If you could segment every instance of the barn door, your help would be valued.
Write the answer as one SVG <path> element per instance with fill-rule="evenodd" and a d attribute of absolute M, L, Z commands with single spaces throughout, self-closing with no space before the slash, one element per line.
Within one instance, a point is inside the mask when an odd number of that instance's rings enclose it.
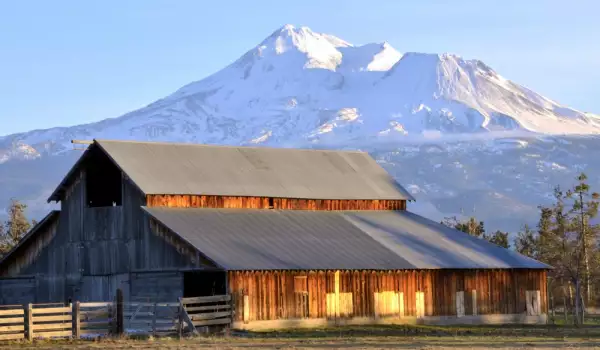
<path fill-rule="evenodd" d="M 465 314 L 464 295 L 464 291 L 460 291 L 456 292 L 456 311 L 457 317 L 463 317 Z"/>
<path fill-rule="evenodd" d="M 309 318 L 309 301 L 308 294 L 307 275 L 302 275 L 300 276 L 294 276 L 294 287 L 295 309 L 295 318 Z"/>

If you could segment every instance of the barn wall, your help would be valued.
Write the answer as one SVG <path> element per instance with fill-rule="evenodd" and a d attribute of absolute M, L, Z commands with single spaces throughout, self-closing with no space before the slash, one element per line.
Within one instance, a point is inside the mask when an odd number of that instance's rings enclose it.
<path fill-rule="evenodd" d="M 123 202 L 124 218 L 124 226 L 128 240 L 128 249 L 130 253 L 130 265 L 132 270 L 148 270 L 180 268 L 193 267 L 197 265 L 190 261 L 189 256 L 182 255 L 172 243 L 167 241 L 164 237 L 159 236 L 157 231 L 152 229 L 150 223 L 150 217 L 140 207 L 146 205 L 146 198 L 134 185 L 131 181 L 125 179 L 123 182 L 123 190 L 124 198 Z"/>
<path fill-rule="evenodd" d="M 376 314 L 381 315 L 391 312 L 397 317 L 399 311 L 392 311 L 403 309 L 406 317 L 417 317 L 417 292 L 423 292 L 424 303 L 423 316 L 457 316 L 456 292 L 464 291 L 464 315 L 473 315 L 472 294 L 476 291 L 476 315 L 521 314 L 526 311 L 526 290 L 539 290 L 541 297 L 541 310 L 545 313 L 547 309 L 546 298 L 546 272 L 537 270 L 431 270 L 411 271 L 376 272 L 372 271 L 340 271 L 338 279 L 338 293 L 348 299 L 342 307 L 342 317 L 372 317 Z M 327 294 L 335 293 L 335 272 L 331 271 L 288 271 L 274 272 L 228 272 L 230 291 L 234 298 L 236 312 L 235 321 L 243 321 L 244 295 L 248 295 L 249 309 L 248 321 L 287 319 L 303 317 L 308 318 L 326 318 L 332 313 L 328 309 Z M 403 292 L 403 307 L 383 306 L 386 296 L 385 292 Z M 379 294 L 379 300 L 374 296 Z"/>
<path fill-rule="evenodd" d="M 176 302 L 178 298 L 183 297 L 183 273 L 175 271 L 173 272 L 164 272 L 159 271 L 155 272 L 148 272 L 132 273 L 130 277 L 130 293 L 132 301 L 145 302 Z"/>
<path fill-rule="evenodd" d="M 147 195 L 147 205 L 150 207 L 174 207 L 197 208 L 237 208 L 260 209 L 301 210 L 322 210 L 326 211 L 339 210 L 406 210 L 406 200 L 328 200 L 280 198 L 258 197 L 222 196 L 189 195 Z"/>
<path fill-rule="evenodd" d="M 130 273 L 147 270 L 173 269 L 200 266 L 200 262 L 192 263 L 189 256 L 180 254 L 174 244 L 150 228 L 149 218 L 140 207 L 145 204 L 145 197 L 126 178 L 122 183 L 123 197 L 122 206 L 98 207 L 87 208 L 85 189 L 85 170 L 78 170 L 64 192 L 59 217 L 33 237 L 31 243 L 20 252 L 16 252 L 13 262 L 4 264 L 0 273 L 4 276 L 30 276 L 30 279 L 8 280 L 0 280 L 0 292 L 5 286 L 14 286 L 15 290 L 26 291 L 27 298 L 36 302 L 65 302 L 69 300 L 93 301 L 112 300 L 117 288 L 123 289 L 125 298 L 129 298 Z M 3 297 L 3 302 L 17 303 L 22 299 L 20 293 L 7 293 Z M 144 293 L 154 293 L 152 284 L 145 286 Z M 159 288 L 155 294 L 165 293 Z"/>
<path fill-rule="evenodd" d="M 0 305 L 13 305 L 31 303 L 36 302 L 35 297 L 36 281 L 34 277 L 17 277 L 13 278 L 4 278 L 0 279 Z"/>
<path fill-rule="evenodd" d="M 74 178 L 65 191 L 55 235 L 53 239 L 41 250 L 37 256 L 20 270 L 19 275 L 36 276 L 35 302 L 61 302 L 73 297 L 81 280 L 82 270 L 81 238 L 83 233 L 85 194 L 85 174 L 82 170 L 74 173 Z M 40 240 L 43 236 L 36 236 L 35 240 Z"/>

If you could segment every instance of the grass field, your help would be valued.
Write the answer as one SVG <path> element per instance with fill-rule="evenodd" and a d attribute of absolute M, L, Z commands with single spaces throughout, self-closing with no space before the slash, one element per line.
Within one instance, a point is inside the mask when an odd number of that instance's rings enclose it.
<path fill-rule="evenodd" d="M 233 332 L 230 336 L 220 337 L 216 336 L 179 339 L 173 338 L 81 340 L 77 341 L 43 341 L 7 343 L 0 343 L 0 348 L 7 349 L 142 349 L 269 349 L 335 349 L 339 348 L 360 349 L 529 349 L 558 349 L 567 348 L 600 349 L 600 326 L 591 324 L 578 328 L 570 326 L 509 326 L 445 327 L 423 326 L 375 326 L 345 327 L 311 330 L 272 331 L 252 333 Z"/>

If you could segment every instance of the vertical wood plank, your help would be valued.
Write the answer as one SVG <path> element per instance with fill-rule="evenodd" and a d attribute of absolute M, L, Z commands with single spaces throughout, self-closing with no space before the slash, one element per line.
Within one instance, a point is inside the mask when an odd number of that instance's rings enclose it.
<path fill-rule="evenodd" d="M 335 314 L 336 318 L 340 318 L 340 307 L 339 302 L 340 302 L 339 298 L 340 290 L 340 271 L 336 269 L 335 274 Z"/>
<path fill-rule="evenodd" d="M 473 289 L 472 292 L 472 304 L 473 314 L 474 316 L 478 315 L 478 311 L 477 294 L 477 290 Z"/>
<path fill-rule="evenodd" d="M 246 325 L 249 321 L 250 317 L 250 304 L 249 297 L 246 293 L 243 297 L 243 321 Z"/>

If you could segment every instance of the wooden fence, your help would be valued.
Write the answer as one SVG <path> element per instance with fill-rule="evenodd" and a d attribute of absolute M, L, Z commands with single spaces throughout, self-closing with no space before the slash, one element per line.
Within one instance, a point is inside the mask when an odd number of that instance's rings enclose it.
<path fill-rule="evenodd" d="M 75 317 L 73 336 L 75 338 L 81 337 L 82 335 L 99 337 L 111 335 L 116 330 L 114 329 L 115 319 L 114 306 L 112 302 L 94 302 L 84 303 L 76 302 L 74 305 L 74 309 L 73 313 Z"/>
<path fill-rule="evenodd" d="M 183 322 L 192 324 L 194 328 L 201 327 L 207 332 L 211 326 L 227 327 L 231 325 L 233 314 L 231 299 L 231 295 L 220 295 L 218 296 L 213 296 L 186 298 L 181 298 L 180 300 L 181 308 L 186 312 L 182 312 Z"/>
<path fill-rule="evenodd" d="M 178 303 L 124 302 L 120 297 L 114 302 L 76 302 L 72 304 L 36 304 L 0 306 L 0 340 L 32 340 L 38 338 L 62 338 L 101 337 L 126 333 L 133 334 L 150 334 L 157 336 L 171 334 L 196 333 L 196 327 L 202 327 L 207 331 L 210 326 L 225 327 L 230 326 L 233 313 L 230 294 L 195 298 L 181 298 Z"/>
<path fill-rule="evenodd" d="M 183 332 L 180 328 L 182 325 L 180 321 L 181 317 L 180 303 L 133 303 L 123 303 L 124 325 L 126 333 L 136 333 L 151 334 L 155 336 L 179 333 Z"/>
<path fill-rule="evenodd" d="M 72 305 L 65 306 L 60 304 L 28 304 L 26 311 L 26 327 L 27 339 L 40 338 L 71 337 L 73 332 L 73 310 Z"/>
<path fill-rule="evenodd" d="M 7 305 L 0 308 L 0 340 L 9 340 L 24 339 L 25 335 L 25 311 L 22 305 Z"/>

